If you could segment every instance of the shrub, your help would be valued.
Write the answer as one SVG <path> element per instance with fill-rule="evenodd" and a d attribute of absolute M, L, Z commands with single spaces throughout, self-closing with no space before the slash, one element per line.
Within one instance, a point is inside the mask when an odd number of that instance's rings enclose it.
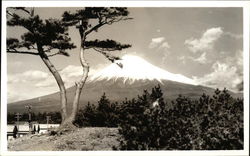
<path fill-rule="evenodd" d="M 220 91 L 217 89 L 212 97 L 204 94 L 197 100 L 191 100 L 188 98 L 180 95 L 176 100 L 172 102 L 172 108 L 167 110 L 167 105 L 164 101 L 160 87 L 157 87 L 153 88 L 151 93 L 144 91 L 143 95 L 138 97 L 138 99 L 126 100 L 123 104 L 123 108 L 121 114 L 121 123 L 119 128 L 119 132 L 122 137 L 120 140 L 120 150 L 189 150 L 193 149 L 197 150 L 201 149 L 205 150 L 214 150 L 243 149 L 243 99 L 234 99 L 226 89 Z M 154 108 L 151 104 L 156 100 L 158 100 L 159 105 Z"/>
<path fill-rule="evenodd" d="M 127 99 L 123 104 L 122 115 L 121 119 L 122 119 L 120 126 L 119 131 L 123 138 L 120 141 L 120 150 L 142 150 L 155 149 L 159 149 L 161 145 L 160 141 L 161 141 L 160 137 L 163 132 L 164 123 L 166 122 L 166 118 L 163 118 L 163 113 L 164 115 L 166 110 L 165 108 L 165 104 L 162 97 L 162 92 L 159 86 L 153 88 L 150 94 L 146 89 L 141 97 L 139 95 L 137 100 L 133 99 L 129 101 Z M 158 101 L 158 105 L 154 107 L 151 103 Z"/>
<path fill-rule="evenodd" d="M 110 127 L 115 127 L 119 126 L 120 142 L 120 146 L 114 148 L 121 150 L 230 150 L 243 149 L 243 99 L 234 99 L 225 88 L 223 91 L 216 89 L 213 96 L 203 94 L 199 99 L 193 100 L 181 95 L 172 102 L 170 108 L 168 103 L 164 101 L 163 94 L 159 85 L 151 89 L 151 92 L 144 90 L 142 95 L 130 100 L 126 99 L 120 104 L 116 103 L 111 103 L 107 96 L 104 93 L 98 102 L 97 107 L 90 103 L 79 112 L 76 122 L 79 126 Z"/>
<path fill-rule="evenodd" d="M 84 107 L 84 109 L 80 109 L 77 115 L 75 123 L 77 125 L 80 127 L 85 126 L 96 126 L 97 120 L 97 111 L 95 106 L 89 103 L 88 102 L 87 106 Z"/>
<path fill-rule="evenodd" d="M 101 97 L 99 101 L 97 106 L 94 105 L 89 103 L 83 109 L 79 110 L 75 123 L 77 125 L 81 127 L 83 126 L 102 127 L 117 127 L 120 119 L 120 108 L 118 103 L 111 103 L 110 101 L 104 93 Z"/>
<path fill-rule="evenodd" d="M 117 127 L 119 120 L 119 111 L 117 111 L 118 107 L 118 103 L 111 103 L 110 101 L 104 93 L 98 102 L 97 111 L 97 125 L 103 127 Z"/>

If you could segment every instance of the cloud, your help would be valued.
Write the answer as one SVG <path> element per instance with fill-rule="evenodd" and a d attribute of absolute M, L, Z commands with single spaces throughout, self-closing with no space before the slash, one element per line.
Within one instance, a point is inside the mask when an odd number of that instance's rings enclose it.
<path fill-rule="evenodd" d="M 33 98 L 37 96 L 40 96 L 48 94 L 46 93 L 51 93 L 52 90 L 43 90 L 37 89 L 37 88 L 36 84 L 39 83 L 46 81 L 50 78 L 50 75 L 47 73 L 42 71 L 36 70 L 28 70 L 28 71 L 21 73 L 12 74 L 8 74 L 7 88 L 7 97 L 8 103 L 23 100 Z"/>
<path fill-rule="evenodd" d="M 70 65 L 66 67 L 60 72 L 63 76 L 68 77 L 78 77 L 82 75 L 82 72 L 83 70 L 81 66 L 76 66 Z"/>
<path fill-rule="evenodd" d="M 49 78 L 44 81 L 40 81 L 34 84 L 35 87 L 52 87 L 56 85 L 56 83 L 55 79 L 51 76 Z"/>
<path fill-rule="evenodd" d="M 180 60 L 183 64 L 186 64 L 186 57 L 185 56 L 181 56 L 176 59 Z"/>
<path fill-rule="evenodd" d="M 149 43 L 149 47 L 150 49 L 157 48 L 159 50 L 163 49 L 164 50 L 168 50 L 170 47 L 169 43 L 167 41 L 166 42 L 164 37 L 163 37 L 157 37 L 159 38 L 154 38 L 152 39 L 150 45 Z"/>
<path fill-rule="evenodd" d="M 8 74 L 8 102 L 23 100 L 39 96 L 41 96 L 52 93 L 58 91 L 58 86 L 55 79 L 52 74 L 37 70 L 29 70 L 23 73 L 13 74 Z M 74 85 L 77 80 L 79 80 L 82 73 L 82 68 L 81 66 L 77 66 L 69 65 L 59 72 L 64 82 L 66 87 L 70 87 Z"/>
<path fill-rule="evenodd" d="M 45 80 L 49 76 L 48 73 L 42 72 L 43 71 L 34 70 L 30 70 L 23 73 L 13 74 L 8 75 L 8 83 L 19 83 L 32 82 Z"/>
<path fill-rule="evenodd" d="M 212 66 L 213 71 L 210 73 L 206 74 L 202 77 L 194 77 L 194 80 L 199 84 L 215 88 L 223 89 L 225 87 L 233 91 L 240 91 L 242 90 L 243 78 L 243 52 L 240 50 L 236 51 L 236 52 L 234 57 L 230 57 L 223 59 L 225 60 L 216 61 Z"/>
<path fill-rule="evenodd" d="M 42 96 L 53 93 L 59 90 L 57 89 L 59 88 L 39 88 L 35 87 L 33 83 L 29 84 L 30 83 L 24 83 L 19 84 L 8 84 L 7 89 L 8 87 L 7 94 L 7 99 L 8 103 L 29 99 Z"/>
<path fill-rule="evenodd" d="M 162 64 L 165 64 L 167 60 L 170 53 L 169 51 L 165 51 L 163 54 L 162 59 Z"/>
<path fill-rule="evenodd" d="M 198 58 L 190 57 L 188 57 L 192 60 L 201 64 L 203 64 L 207 63 L 206 53 L 205 52 L 201 54 Z"/>
<path fill-rule="evenodd" d="M 236 53 L 235 57 L 237 62 L 236 62 L 238 66 L 243 68 L 243 51 L 242 50 L 238 50 Z M 242 70 L 243 70 L 243 69 L 242 68 Z"/>
<path fill-rule="evenodd" d="M 149 48 L 152 49 L 161 50 L 163 56 L 162 57 L 162 64 L 164 64 L 168 57 L 170 53 L 169 48 L 170 50 L 170 46 L 168 42 L 164 40 L 166 39 L 163 37 L 157 37 L 159 38 L 154 38 L 152 39 L 150 45 L 149 43 Z"/>
<path fill-rule="evenodd" d="M 64 82 L 65 82 L 66 87 L 69 87 L 74 85 L 77 80 L 78 82 L 81 77 L 83 73 L 83 70 L 81 66 L 76 66 L 70 65 L 66 67 L 61 71 L 60 72 L 60 73 Z"/>
<path fill-rule="evenodd" d="M 79 81 L 83 73 L 83 70 L 81 66 L 68 65 L 68 66 L 63 69 L 60 71 L 59 72 L 65 84 L 66 88 L 74 85 L 76 81 Z M 57 85 L 55 79 L 51 74 L 46 80 L 42 81 L 39 82 L 34 85 L 37 87 L 57 87 Z M 90 77 L 92 75 L 101 69 L 95 69 L 91 68 L 88 74 L 89 74 Z"/>
<path fill-rule="evenodd" d="M 212 28 L 208 29 L 202 34 L 201 38 L 198 39 L 192 38 L 185 40 L 185 43 L 184 43 L 188 48 L 188 49 L 194 53 L 200 52 L 204 52 L 213 49 L 214 43 L 220 38 L 223 33 L 223 31 L 221 27 L 216 27 L 218 28 Z"/>
<path fill-rule="evenodd" d="M 160 46 L 161 44 L 165 39 L 164 37 L 159 37 L 157 38 L 152 38 L 151 43 L 150 42 L 149 47 L 150 49 L 155 48 Z"/>
<path fill-rule="evenodd" d="M 58 86 L 55 79 L 52 74 L 37 70 L 29 70 L 23 73 L 13 74 L 8 74 L 8 96 L 7 94 L 8 103 L 17 101 L 24 100 L 49 94 L 59 91 Z M 67 66 L 61 70 L 59 72 L 65 84 L 66 89 L 67 88 L 72 86 L 75 85 L 75 82 L 80 80 L 81 77 L 83 72 L 82 67 L 80 66 L 68 65 L 70 66 Z M 96 72 L 100 70 L 101 66 L 94 69 L 92 68 L 90 69 L 89 76 L 93 75 Z"/>
<path fill-rule="evenodd" d="M 238 78 L 238 74 L 236 73 L 237 69 L 236 67 L 231 67 L 226 64 L 218 62 L 217 62 L 211 67 L 215 70 L 201 78 L 195 78 L 195 81 L 199 84 L 201 84 L 212 87 L 217 88 L 224 89 L 222 88 L 227 87 L 230 89 L 235 89 L 236 86 L 239 82 L 240 84 L 240 78 Z"/>
<path fill-rule="evenodd" d="M 74 85 L 76 81 L 78 81 L 79 80 L 81 76 L 83 71 L 81 66 L 68 65 L 68 66 L 63 69 L 60 71 L 59 72 L 61 76 L 63 81 L 64 81 L 66 87 L 69 87 Z M 57 85 L 54 77 L 50 74 L 50 75 L 46 80 L 38 82 L 34 85 L 37 87 L 57 87 Z"/>
<path fill-rule="evenodd" d="M 170 47 L 169 43 L 167 42 L 163 42 L 160 46 L 160 48 L 165 49 L 169 49 Z"/>
<path fill-rule="evenodd" d="M 27 71 L 22 74 L 23 77 L 24 75 L 24 78 L 28 78 L 28 80 L 36 80 L 34 81 L 38 80 L 42 80 L 47 78 L 48 77 L 48 73 L 47 73 L 40 71 L 36 71 L 38 70 L 33 71 L 29 70 L 31 71 Z"/>
<path fill-rule="evenodd" d="M 236 34 L 229 32 L 225 32 L 224 35 L 227 35 L 235 39 L 242 39 L 243 37 L 243 35 L 241 34 Z"/>

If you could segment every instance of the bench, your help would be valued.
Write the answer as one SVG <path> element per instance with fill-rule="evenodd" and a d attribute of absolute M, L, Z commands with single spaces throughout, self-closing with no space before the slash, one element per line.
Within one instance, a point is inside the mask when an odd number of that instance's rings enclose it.
<path fill-rule="evenodd" d="M 18 131 L 17 136 L 24 135 L 30 134 L 29 133 L 29 131 Z M 12 132 L 7 132 L 7 141 L 9 136 L 13 136 L 15 134 Z"/>

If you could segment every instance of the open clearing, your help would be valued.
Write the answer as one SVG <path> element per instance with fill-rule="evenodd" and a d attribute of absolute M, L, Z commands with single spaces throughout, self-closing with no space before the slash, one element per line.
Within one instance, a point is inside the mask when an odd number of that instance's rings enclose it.
<path fill-rule="evenodd" d="M 63 135 L 57 136 L 50 136 L 47 134 L 43 134 L 27 135 L 23 137 L 16 139 L 8 141 L 8 150 L 11 151 L 70 151 L 75 150 L 73 151 L 105 150 L 112 150 L 112 147 L 116 147 L 120 144 L 119 143 L 117 139 L 119 138 L 118 129 L 116 128 L 91 127 L 90 127 L 86 128 L 80 128 L 75 131 Z"/>

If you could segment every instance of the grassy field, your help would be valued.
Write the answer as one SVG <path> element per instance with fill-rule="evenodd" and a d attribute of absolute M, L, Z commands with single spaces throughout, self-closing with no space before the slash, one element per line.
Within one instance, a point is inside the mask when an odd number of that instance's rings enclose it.
<path fill-rule="evenodd" d="M 41 135 L 35 134 L 37 135 L 29 135 L 13 140 L 8 141 L 8 150 L 11 151 L 73 151 L 83 151 L 96 150 L 94 151 L 101 150 L 112 150 L 112 147 L 117 146 L 120 144 L 117 140 L 119 137 L 117 128 L 109 128 L 91 127 L 89 128 L 80 128 L 73 132 L 58 136 L 50 136 L 46 134 Z"/>

